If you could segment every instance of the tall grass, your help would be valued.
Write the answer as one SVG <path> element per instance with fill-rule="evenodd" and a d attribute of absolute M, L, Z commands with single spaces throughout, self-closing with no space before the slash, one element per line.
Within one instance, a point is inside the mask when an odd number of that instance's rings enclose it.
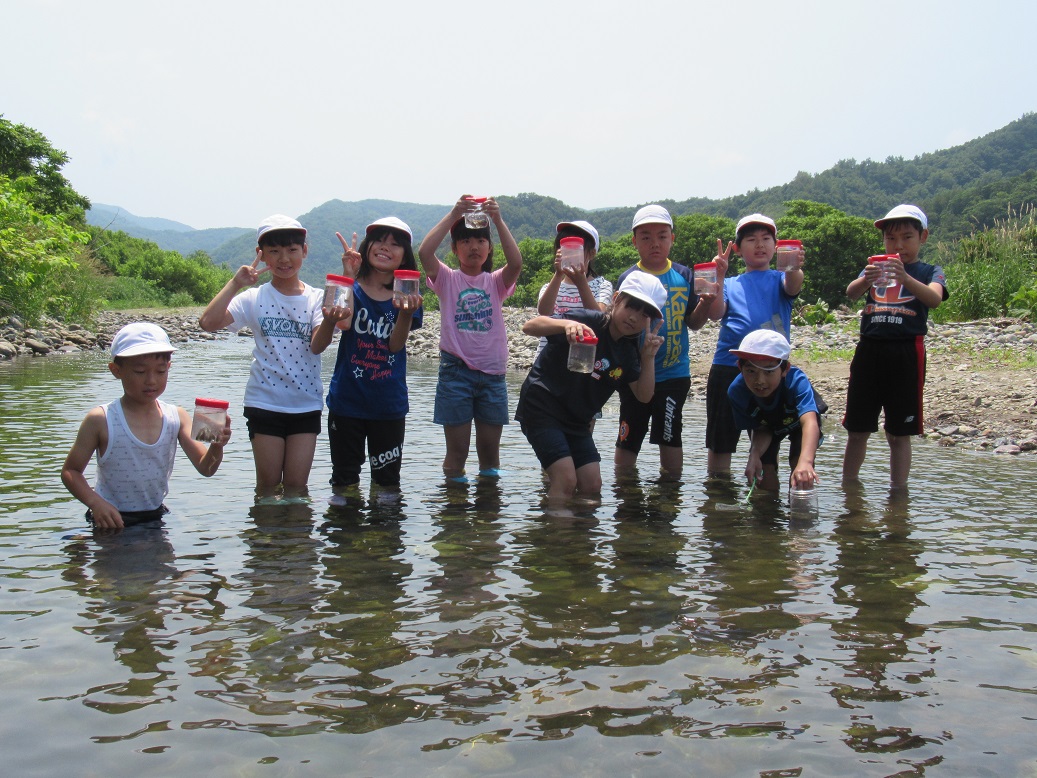
<path fill-rule="evenodd" d="M 1037 299 L 1037 212 L 1033 204 L 1028 204 L 1016 211 L 1010 210 L 1006 218 L 999 220 L 991 227 L 949 244 L 939 243 L 934 256 L 927 257 L 926 261 L 943 266 L 948 282 L 949 300 L 932 312 L 933 321 L 961 321 L 1021 314 L 1035 316 L 1037 310 L 1028 306 L 1028 301 Z"/>

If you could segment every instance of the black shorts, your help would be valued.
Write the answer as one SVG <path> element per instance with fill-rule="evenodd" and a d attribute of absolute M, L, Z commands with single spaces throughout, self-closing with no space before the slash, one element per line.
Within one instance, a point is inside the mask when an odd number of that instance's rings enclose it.
<path fill-rule="evenodd" d="M 706 427 L 706 447 L 717 454 L 730 454 L 736 451 L 741 432 L 735 423 L 728 393 L 728 389 L 740 373 L 739 368 L 734 366 L 713 364 L 710 369 L 707 380 L 706 401 L 707 418 Z"/>
<path fill-rule="evenodd" d="M 909 339 L 891 340 L 861 339 L 857 346 L 850 368 L 846 410 L 842 424 L 848 432 L 871 433 L 878 431 L 878 417 L 881 410 L 885 414 L 884 431 L 893 436 L 921 435 L 923 430 L 922 396 L 926 370 L 926 357 L 923 335 Z"/>
<path fill-rule="evenodd" d="M 312 434 L 316 435 L 320 433 L 321 410 L 301 413 L 284 413 L 246 406 L 243 413 L 246 418 L 250 441 L 257 435 L 264 435 L 283 438 L 298 434 Z"/>
<path fill-rule="evenodd" d="M 521 429 L 534 451 L 542 467 L 546 469 L 556 462 L 567 457 L 571 457 L 576 471 L 588 464 L 600 462 L 600 457 L 590 433 L 586 431 L 578 435 L 564 430 L 560 427 L 529 426 L 522 424 Z"/>
<path fill-rule="evenodd" d="M 647 403 L 640 403 L 627 384 L 620 387 L 620 427 L 616 447 L 638 453 L 651 422 L 650 444 L 682 448 L 682 412 L 690 389 L 691 381 L 690 376 L 686 378 L 675 378 L 656 383 L 653 398 Z"/>

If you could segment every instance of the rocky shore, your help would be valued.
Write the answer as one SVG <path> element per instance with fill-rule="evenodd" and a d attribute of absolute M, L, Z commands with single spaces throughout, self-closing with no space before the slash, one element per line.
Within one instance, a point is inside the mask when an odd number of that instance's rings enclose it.
<path fill-rule="evenodd" d="M 1031 364 L 1037 345 L 1037 328 L 1031 323 L 1015 319 L 994 319 L 965 323 L 931 325 L 927 345 L 929 357 L 925 402 L 926 436 L 942 445 L 1003 454 L 1031 454 L 1037 451 L 1037 370 Z M 83 350 L 107 348 L 116 330 L 128 321 L 148 320 L 164 326 L 174 344 L 231 337 L 228 333 L 207 334 L 197 326 L 198 308 L 101 313 L 92 328 L 48 322 L 38 328 L 27 328 L 14 318 L 0 325 L 0 362 L 17 358 L 46 357 Z M 857 337 L 856 316 L 843 312 L 832 325 L 793 327 L 793 362 L 804 369 L 830 406 L 829 423 L 837 423 L 843 412 L 850 359 Z M 691 336 L 692 400 L 704 400 L 706 378 L 716 342 L 717 326 L 713 323 Z M 536 313 L 532 310 L 504 308 L 510 337 L 510 368 L 523 373 L 530 368 L 537 340 L 521 334 L 521 324 Z M 423 329 L 413 332 L 407 348 L 412 358 L 438 359 L 438 312 L 427 312 Z"/>

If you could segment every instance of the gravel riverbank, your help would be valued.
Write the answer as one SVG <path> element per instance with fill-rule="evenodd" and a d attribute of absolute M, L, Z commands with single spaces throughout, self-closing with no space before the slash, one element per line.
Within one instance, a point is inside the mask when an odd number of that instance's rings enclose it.
<path fill-rule="evenodd" d="M 1031 454 L 1037 451 L 1037 368 L 1023 366 L 1037 349 L 1037 328 L 1031 323 L 1015 319 L 997 319 L 964 323 L 931 325 L 927 345 L 929 358 L 925 400 L 926 436 L 942 444 L 1002 454 Z M 198 308 L 101 313 L 92 328 L 49 322 L 38 328 L 27 328 L 15 319 L 0 325 L 0 362 L 17 358 L 46 357 L 89 349 L 106 349 L 117 329 L 129 321 L 148 320 L 164 326 L 174 344 L 231 337 L 228 333 L 207 334 L 197 326 Z M 843 314 L 834 325 L 793 327 L 793 362 L 804 369 L 830 406 L 829 424 L 837 423 L 843 411 L 849 366 L 858 331 L 855 315 Z M 711 324 L 691 337 L 692 401 L 704 401 L 705 381 L 716 343 L 717 325 Z M 537 340 L 521 334 L 521 324 L 536 312 L 532 310 L 504 308 L 511 340 L 509 368 L 524 373 L 531 364 Z M 412 358 L 438 359 L 438 312 L 427 312 L 423 329 L 413 332 L 407 348 Z"/>

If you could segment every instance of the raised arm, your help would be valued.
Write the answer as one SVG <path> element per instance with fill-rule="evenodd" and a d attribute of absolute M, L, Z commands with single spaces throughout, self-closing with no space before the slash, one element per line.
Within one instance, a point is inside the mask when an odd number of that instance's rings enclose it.
<path fill-rule="evenodd" d="M 453 207 L 426 235 L 419 247 L 418 255 L 427 279 L 434 285 L 439 269 L 439 260 L 436 255 L 438 248 L 449 233 L 452 226 L 456 220 L 476 207 L 470 195 L 465 194 L 460 197 Z"/>
<path fill-rule="evenodd" d="M 713 260 L 717 266 L 717 292 L 706 313 L 708 320 L 719 321 L 726 312 L 726 301 L 723 293 L 726 274 L 729 267 L 730 257 L 735 242 L 729 242 L 725 250 L 722 239 L 717 239 L 717 254 Z"/>
<path fill-rule="evenodd" d="M 502 279 L 506 287 L 511 287 L 517 282 L 522 266 L 522 257 L 517 243 L 510 232 L 501 215 L 499 206 L 493 198 L 488 198 L 482 208 L 487 212 L 497 229 L 501 247 L 506 260 L 506 264 L 503 271 Z"/>
<path fill-rule="evenodd" d="M 631 384 L 631 389 L 634 395 L 641 403 L 648 403 L 654 395 L 655 383 L 655 357 L 664 340 L 658 333 L 662 325 L 662 318 L 655 320 L 654 326 L 647 322 L 640 351 L 641 369 L 638 379 Z"/>
<path fill-rule="evenodd" d="M 259 276 L 269 271 L 269 266 L 257 269 L 262 255 L 261 249 L 257 247 L 255 259 L 251 265 L 242 265 L 235 274 L 217 294 L 207 306 L 199 318 L 199 325 L 208 332 L 214 332 L 222 329 L 232 323 L 233 318 L 228 311 L 228 307 L 231 301 L 238 292 L 257 283 Z"/>

